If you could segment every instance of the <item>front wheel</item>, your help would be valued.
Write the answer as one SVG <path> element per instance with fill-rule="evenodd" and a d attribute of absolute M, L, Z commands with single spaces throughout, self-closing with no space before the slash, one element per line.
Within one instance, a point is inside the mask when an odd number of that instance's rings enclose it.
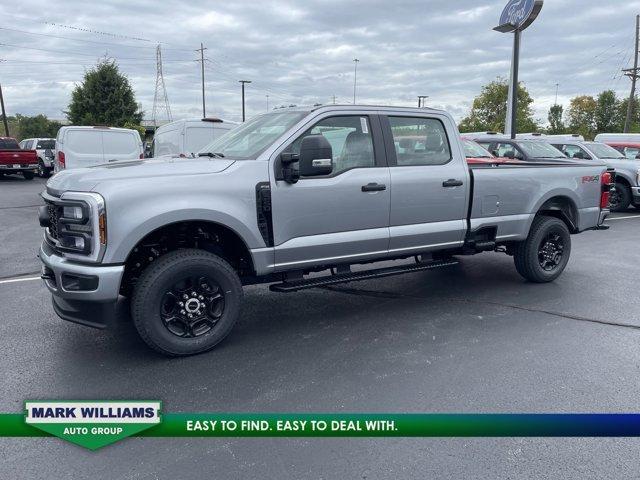
<path fill-rule="evenodd" d="M 160 353 L 171 356 L 186 356 L 210 350 L 229 334 L 239 315 L 243 294 L 241 282 L 237 274 L 228 263 L 216 255 L 197 249 L 184 249 L 168 253 L 159 259 L 145 270 L 138 281 L 132 297 L 131 312 L 135 327 L 145 343 Z"/>
<path fill-rule="evenodd" d="M 625 211 L 629 206 L 632 200 L 632 197 L 630 189 L 628 186 L 622 183 L 615 183 L 615 190 L 611 192 L 610 197 L 610 202 L 609 206 L 612 212 L 618 212 Z"/>
<path fill-rule="evenodd" d="M 528 280 L 537 283 L 549 283 L 559 277 L 564 270 L 569 260 L 571 249 L 571 238 L 569 230 L 564 222 L 554 217 L 539 216 L 534 219 L 528 238 L 516 245 L 514 257 L 515 266 L 519 274 Z"/>

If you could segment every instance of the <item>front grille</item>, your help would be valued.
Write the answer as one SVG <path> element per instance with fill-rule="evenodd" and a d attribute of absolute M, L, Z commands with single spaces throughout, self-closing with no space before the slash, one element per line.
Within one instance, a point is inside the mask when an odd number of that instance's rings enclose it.
<path fill-rule="evenodd" d="M 58 224 L 59 218 L 58 211 L 59 207 L 56 205 L 48 202 L 47 206 L 49 217 L 49 226 L 48 228 L 50 237 L 55 240 L 59 239 L 58 238 Z"/>

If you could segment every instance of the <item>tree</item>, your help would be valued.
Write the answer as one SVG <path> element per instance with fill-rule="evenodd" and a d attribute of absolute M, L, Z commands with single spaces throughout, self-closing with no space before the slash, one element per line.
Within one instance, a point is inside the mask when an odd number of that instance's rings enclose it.
<path fill-rule="evenodd" d="M 602 91 L 598 96 L 594 116 L 595 126 L 597 133 L 609 133 L 622 131 L 624 122 L 620 109 L 620 103 L 614 91 L 610 90 Z"/>
<path fill-rule="evenodd" d="M 557 104 L 550 107 L 548 115 L 549 126 L 546 133 L 553 135 L 560 134 L 564 134 L 566 129 L 563 122 L 563 106 Z"/>
<path fill-rule="evenodd" d="M 630 127 L 629 132 L 634 133 L 640 133 L 640 109 L 638 104 L 638 100 L 636 97 L 634 100 L 634 105 Z M 627 114 L 627 110 L 629 102 L 629 98 L 626 98 L 619 103 L 620 127 L 619 129 L 620 133 L 623 129 Z"/>
<path fill-rule="evenodd" d="M 40 138 L 38 137 L 51 138 L 56 137 L 58 130 L 62 125 L 60 122 L 49 120 L 45 115 L 41 114 L 31 117 L 17 114 L 15 118 L 16 126 L 16 135 L 19 140 L 26 138 Z"/>
<path fill-rule="evenodd" d="M 508 88 L 508 81 L 499 77 L 487 85 L 483 86 L 480 95 L 475 98 L 469 115 L 463 119 L 459 126 L 461 131 L 467 132 L 476 131 L 504 131 L 507 110 Z M 524 85 L 520 83 L 518 87 L 517 126 L 518 132 L 530 132 L 537 131 L 540 127 L 538 123 L 533 117 L 533 111 L 531 106 L 533 100 Z"/>
<path fill-rule="evenodd" d="M 595 114 L 597 106 L 597 101 L 591 96 L 584 95 L 575 97 L 571 100 L 568 112 L 569 126 L 571 133 L 577 133 L 582 135 L 589 140 L 594 138 L 596 131 L 596 127 Z"/>
<path fill-rule="evenodd" d="M 72 98 L 66 113 L 69 120 L 72 124 L 99 125 L 122 127 L 127 123 L 140 124 L 143 114 L 138 108 L 133 91 L 126 76 L 120 73 L 117 64 L 112 60 L 104 60 L 95 67 L 85 73 L 83 82 L 72 91 Z"/>

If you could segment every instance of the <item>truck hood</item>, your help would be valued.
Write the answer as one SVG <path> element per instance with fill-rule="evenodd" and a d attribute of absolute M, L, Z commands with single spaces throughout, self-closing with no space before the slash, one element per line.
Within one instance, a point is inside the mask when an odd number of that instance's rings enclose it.
<path fill-rule="evenodd" d="M 99 165 L 87 168 L 64 170 L 54 175 L 47 183 L 47 188 L 54 193 L 61 193 L 67 191 L 92 191 L 99 183 L 115 181 L 135 181 L 135 179 L 146 179 L 154 177 L 201 175 L 221 172 L 233 164 L 233 160 L 206 157 L 192 158 L 165 156 L 156 158 L 130 161 L 122 161 Z"/>

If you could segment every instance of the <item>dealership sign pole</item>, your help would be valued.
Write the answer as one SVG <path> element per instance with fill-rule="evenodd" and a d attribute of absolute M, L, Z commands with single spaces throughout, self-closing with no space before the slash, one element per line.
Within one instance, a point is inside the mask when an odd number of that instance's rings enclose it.
<path fill-rule="evenodd" d="M 543 0 L 510 0 L 502 12 L 499 25 L 493 29 L 502 33 L 514 33 L 514 41 L 507 107 L 507 114 L 505 126 L 505 134 L 509 134 L 511 138 L 515 138 L 517 127 L 517 96 L 518 76 L 521 33 L 538 17 L 543 5 Z"/>

